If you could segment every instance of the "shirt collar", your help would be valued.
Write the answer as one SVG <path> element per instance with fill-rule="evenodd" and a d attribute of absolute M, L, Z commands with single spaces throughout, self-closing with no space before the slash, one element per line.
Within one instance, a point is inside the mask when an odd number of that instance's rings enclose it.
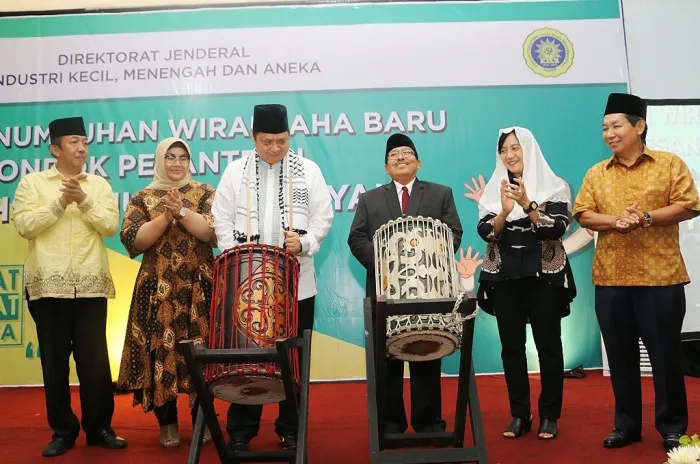
<path fill-rule="evenodd" d="M 649 159 L 655 162 L 656 158 L 656 153 L 648 148 L 648 146 L 644 145 L 644 150 L 642 155 L 636 160 L 634 164 L 628 167 L 636 166 L 637 164 L 641 163 L 643 159 Z M 616 163 L 620 163 L 617 158 L 614 154 L 611 158 L 609 158 L 606 164 L 606 169 L 608 169 Z"/>
<path fill-rule="evenodd" d="M 64 176 L 57 170 L 55 163 L 54 163 L 50 169 L 46 171 L 47 178 L 62 177 Z"/>
<path fill-rule="evenodd" d="M 281 165 L 281 161 L 272 165 L 269 164 L 261 159 L 260 167 L 261 165 L 264 170 L 270 170 L 274 171 L 279 169 Z"/>
<path fill-rule="evenodd" d="M 404 185 L 394 180 L 393 182 L 394 182 L 396 189 L 398 193 L 401 193 Z M 414 177 L 409 183 L 404 186 L 408 188 L 409 195 L 412 191 L 412 188 L 416 178 Z"/>

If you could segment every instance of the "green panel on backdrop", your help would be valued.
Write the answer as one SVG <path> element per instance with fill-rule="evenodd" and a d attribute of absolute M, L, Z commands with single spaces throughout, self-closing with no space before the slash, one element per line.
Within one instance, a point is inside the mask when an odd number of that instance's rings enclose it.
<path fill-rule="evenodd" d="M 328 184 L 339 192 L 344 184 L 351 186 L 336 215 L 333 227 L 316 260 L 319 283 L 315 329 L 330 336 L 363 346 L 362 299 L 364 292 L 364 271 L 349 253 L 345 240 L 354 214 L 348 211 L 354 189 L 361 183 L 367 188 L 389 181 L 383 167 L 385 134 L 365 134 L 364 117 L 367 112 L 378 112 L 385 120 L 393 110 L 405 119 L 407 111 L 446 112 L 446 127 L 440 133 L 417 133 L 412 135 L 423 163 L 418 177 L 451 186 L 465 232 L 461 247 L 484 251 L 484 244 L 476 233 L 477 209 L 475 204 L 463 196 L 465 182 L 481 174 L 488 180 L 495 166 L 495 148 L 498 129 L 518 124 L 532 130 L 555 173 L 563 177 L 577 191 L 587 168 L 608 155 L 599 135 L 602 110 L 608 93 L 627 90 L 624 84 L 615 85 L 418 89 L 285 93 L 271 95 L 234 95 L 203 97 L 142 99 L 0 106 L 0 120 L 19 126 L 41 124 L 58 117 L 79 114 L 91 123 L 128 121 L 137 126 L 139 120 L 159 122 L 159 138 L 169 136 L 168 119 L 223 118 L 230 122 L 238 115 L 248 121 L 254 104 L 273 100 L 288 106 L 291 115 L 300 114 L 310 123 L 312 114 L 330 114 L 333 126 L 341 113 L 346 114 L 356 134 L 310 137 L 298 133 L 291 143 L 320 165 Z M 572 313 L 563 323 L 564 347 L 567 365 L 600 366 L 601 362 L 590 275 L 592 252 L 588 250 L 573 258 L 572 262 L 580 294 L 573 304 Z M 156 143 L 150 141 L 142 144 L 91 144 L 90 155 L 112 157 L 104 166 L 111 177 L 110 182 L 115 192 L 134 192 L 149 182 L 132 173 L 121 179 L 118 175 L 118 155 L 153 153 Z M 500 348 L 494 318 L 483 314 L 478 317 L 474 345 L 476 372 L 501 372 Z M 250 149 L 251 140 L 239 136 L 233 139 L 194 140 L 192 150 L 212 156 L 213 151 Z M 31 150 L 6 150 L 4 156 L 17 160 L 49 155 L 45 146 Z M 13 197 L 15 183 L 0 184 L 0 197 Z M 209 172 L 195 178 L 216 186 L 219 176 Z M 457 369 L 455 356 L 444 362 L 444 372 L 455 373 Z M 117 238 L 108 239 L 110 249 L 125 253 Z M 528 357 L 531 369 L 537 369 L 536 355 Z"/>

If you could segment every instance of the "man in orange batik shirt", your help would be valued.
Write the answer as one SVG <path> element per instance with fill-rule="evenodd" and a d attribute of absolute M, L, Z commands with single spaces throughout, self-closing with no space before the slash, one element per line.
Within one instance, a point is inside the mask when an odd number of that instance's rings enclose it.
<path fill-rule="evenodd" d="M 697 191 L 688 167 L 679 157 L 671 153 L 650 150 L 645 144 L 646 126 L 646 103 L 638 97 L 626 94 L 610 94 L 603 122 L 603 138 L 613 154 L 611 158 L 597 164 L 587 172 L 574 206 L 573 214 L 581 226 L 598 232 L 593 268 L 596 312 L 606 349 L 615 400 L 615 429 L 604 441 L 605 448 L 619 448 L 641 439 L 642 420 L 639 344 L 640 335 L 648 352 L 652 367 L 656 401 L 655 425 L 667 450 L 677 447 L 681 436 L 687 429 L 688 411 L 682 363 L 681 330 L 686 308 L 684 286 L 690 281 L 679 247 L 679 223 L 698 216 L 700 209 Z"/>

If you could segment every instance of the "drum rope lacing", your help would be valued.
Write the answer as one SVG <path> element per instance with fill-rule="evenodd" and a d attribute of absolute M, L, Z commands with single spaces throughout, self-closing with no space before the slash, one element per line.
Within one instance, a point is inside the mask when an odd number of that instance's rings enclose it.
<path fill-rule="evenodd" d="M 446 330 L 461 335 L 462 333 L 462 323 L 476 317 L 479 311 L 478 305 L 470 315 L 462 315 L 458 311 L 467 292 L 460 292 L 455 302 L 452 312 L 444 314 L 432 314 L 408 315 L 398 316 L 387 324 L 387 336 L 408 332 L 415 330 Z M 411 325 L 405 325 L 402 323 L 410 321 Z M 421 328 L 425 325 L 425 329 Z"/>

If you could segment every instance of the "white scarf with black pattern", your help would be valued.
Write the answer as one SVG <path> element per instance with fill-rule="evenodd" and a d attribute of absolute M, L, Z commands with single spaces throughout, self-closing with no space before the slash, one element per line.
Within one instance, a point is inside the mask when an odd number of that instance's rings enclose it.
<path fill-rule="evenodd" d="M 306 233 L 309 219 L 309 193 L 305 177 L 304 168 L 299 156 L 291 148 L 283 159 L 278 184 L 278 198 L 281 222 L 280 226 L 284 230 L 289 230 L 290 188 L 290 172 L 292 184 L 292 196 L 293 226 L 295 231 L 302 235 Z M 246 158 L 237 203 L 234 237 L 241 243 L 245 242 L 247 238 L 248 217 L 250 213 L 250 231 L 251 241 L 259 241 L 261 232 L 260 227 L 259 206 L 260 171 L 259 166 L 262 161 L 256 150 Z M 248 211 L 248 195 L 250 195 L 250 212 Z"/>

